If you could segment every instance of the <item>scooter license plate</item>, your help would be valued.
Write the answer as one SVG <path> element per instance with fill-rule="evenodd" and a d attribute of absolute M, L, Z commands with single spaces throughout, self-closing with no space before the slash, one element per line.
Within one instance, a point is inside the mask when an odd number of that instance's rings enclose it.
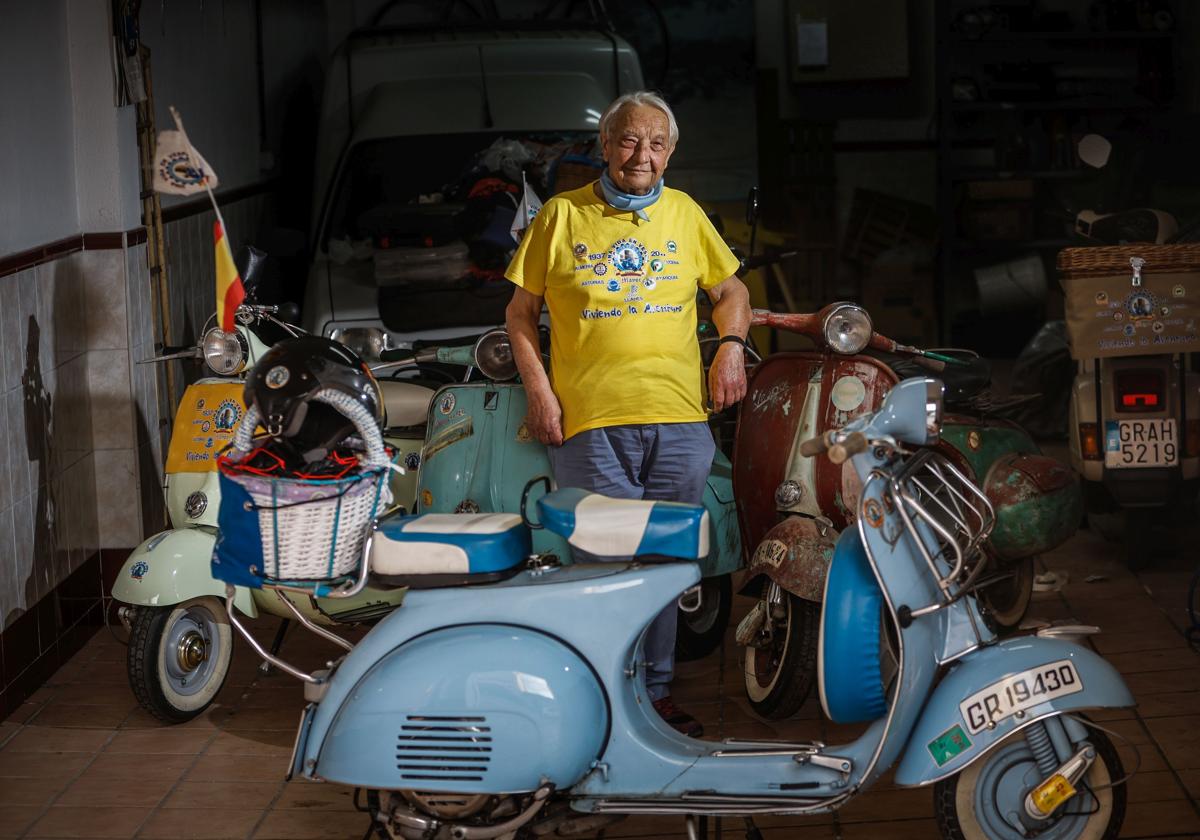
<path fill-rule="evenodd" d="M 1072 660 L 1059 660 L 1011 675 L 973 694 L 960 704 L 960 712 L 972 736 L 988 727 L 989 722 L 999 722 L 1019 712 L 1057 698 L 1082 691 L 1083 685 Z"/>
<path fill-rule="evenodd" d="M 1167 419 L 1111 420 L 1105 422 L 1105 467 L 1111 469 L 1174 466 L 1179 460 L 1179 442 L 1174 418 Z"/>

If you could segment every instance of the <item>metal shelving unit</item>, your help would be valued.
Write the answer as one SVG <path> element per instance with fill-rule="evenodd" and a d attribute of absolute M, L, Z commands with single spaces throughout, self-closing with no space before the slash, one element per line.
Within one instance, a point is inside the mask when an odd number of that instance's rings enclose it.
<path fill-rule="evenodd" d="M 1086 4 L 1080 3 L 1075 31 L 1052 30 L 965 32 L 954 30 L 958 12 L 979 5 L 965 0 L 936 0 L 935 75 L 938 96 L 937 119 L 939 248 L 935 289 L 940 311 L 939 332 L 944 343 L 955 341 L 957 319 L 975 306 L 973 269 L 1034 253 L 1041 254 L 1051 277 L 1055 252 L 1072 244 L 1069 219 L 1052 222 L 1059 192 L 1085 187 L 1092 172 L 1074 160 L 1074 141 L 1083 133 L 1106 130 L 1127 121 L 1149 120 L 1170 108 L 1172 31 L 1086 31 Z M 1013 226 L 995 222 L 995 239 L 980 236 L 990 220 L 1003 219 L 1007 203 L 1009 220 L 1026 223 L 1028 236 L 1013 236 Z M 1033 329 L 1046 313 L 1028 319 Z M 1006 318 L 1013 330 L 1020 317 Z M 1028 207 L 1027 217 L 1020 217 L 1019 207 Z"/>

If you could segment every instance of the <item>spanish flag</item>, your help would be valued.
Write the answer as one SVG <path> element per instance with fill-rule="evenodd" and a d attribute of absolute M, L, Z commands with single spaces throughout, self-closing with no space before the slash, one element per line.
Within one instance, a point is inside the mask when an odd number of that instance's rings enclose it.
<path fill-rule="evenodd" d="M 235 314 L 245 297 L 244 287 L 234 262 L 221 219 L 219 215 L 214 224 L 217 320 L 220 327 L 224 332 L 232 332 L 235 328 Z"/>

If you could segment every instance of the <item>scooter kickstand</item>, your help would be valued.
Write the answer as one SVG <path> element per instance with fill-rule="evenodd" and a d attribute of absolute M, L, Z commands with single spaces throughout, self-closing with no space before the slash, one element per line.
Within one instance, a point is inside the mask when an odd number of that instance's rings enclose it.
<path fill-rule="evenodd" d="M 279 654 L 286 632 L 290 625 L 291 620 L 286 618 L 280 618 L 280 624 L 270 648 L 270 654 L 274 656 Z M 259 666 L 258 670 L 265 675 L 270 673 L 270 663 L 264 660 Z"/>

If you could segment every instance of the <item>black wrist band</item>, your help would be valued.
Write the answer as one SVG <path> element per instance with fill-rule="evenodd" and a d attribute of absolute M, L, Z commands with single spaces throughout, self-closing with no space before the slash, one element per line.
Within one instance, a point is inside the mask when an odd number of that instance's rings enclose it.
<path fill-rule="evenodd" d="M 744 338 L 734 334 L 730 334 L 720 338 L 719 344 L 723 344 L 732 342 L 741 345 L 743 348 L 746 347 L 746 342 Z"/>

